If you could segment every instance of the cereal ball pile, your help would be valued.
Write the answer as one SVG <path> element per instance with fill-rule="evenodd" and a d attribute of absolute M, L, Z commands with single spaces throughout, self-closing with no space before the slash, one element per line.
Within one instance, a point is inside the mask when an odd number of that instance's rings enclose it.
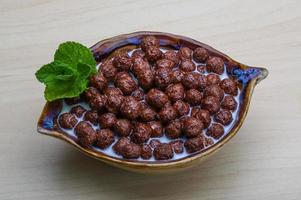
<path fill-rule="evenodd" d="M 234 119 L 233 112 L 237 110 L 238 104 L 235 97 L 239 90 L 237 82 L 229 76 L 220 76 L 225 73 L 224 59 L 211 55 L 209 51 L 200 47 L 193 49 L 182 47 L 177 50 L 167 49 L 160 46 L 160 42 L 153 36 L 146 36 L 141 41 L 140 45 L 130 53 L 126 52 L 116 53 L 113 57 L 103 60 L 100 65 L 98 74 L 91 76 L 89 82 L 89 86 L 80 98 L 65 99 L 68 105 L 74 105 L 69 112 L 60 114 L 58 120 L 60 127 L 64 129 L 73 129 L 78 139 L 78 143 L 84 147 L 88 148 L 93 146 L 101 149 L 112 148 L 116 154 L 128 159 L 135 159 L 140 158 L 146 160 L 153 158 L 157 160 L 168 160 L 183 152 L 192 153 L 202 150 L 212 145 L 225 134 L 225 127 L 231 124 Z M 85 101 L 91 109 L 86 109 L 78 104 L 79 101 Z M 167 137 L 169 142 L 161 142 L 160 137 Z"/>

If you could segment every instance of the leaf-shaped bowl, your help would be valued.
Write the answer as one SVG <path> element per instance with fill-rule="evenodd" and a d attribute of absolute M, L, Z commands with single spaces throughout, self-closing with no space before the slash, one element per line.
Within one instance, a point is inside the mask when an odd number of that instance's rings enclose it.
<path fill-rule="evenodd" d="M 59 128 L 56 122 L 56 119 L 61 110 L 63 105 L 62 101 L 48 102 L 45 105 L 38 121 L 37 128 L 38 132 L 50 136 L 58 138 L 70 144 L 80 151 L 87 155 L 104 162 L 117 167 L 132 171 L 143 172 L 160 172 L 173 171 L 187 168 L 196 165 L 211 155 L 218 150 L 225 144 L 235 135 L 242 125 L 248 111 L 252 94 L 255 86 L 268 75 L 268 71 L 264 68 L 247 66 L 236 61 L 224 54 L 205 44 L 189 38 L 172 34 L 159 32 L 137 32 L 129 34 L 121 35 L 109 39 L 103 40 L 91 47 L 93 53 L 96 60 L 99 61 L 105 58 L 114 51 L 121 48 L 131 48 L 136 47 L 139 45 L 142 38 L 147 35 L 154 35 L 160 41 L 160 45 L 169 48 L 178 49 L 183 46 L 193 49 L 200 47 L 207 49 L 211 55 L 221 57 L 225 63 L 228 75 L 231 76 L 239 82 L 240 93 L 239 100 L 239 108 L 236 121 L 227 134 L 219 141 L 209 148 L 186 156 L 180 159 L 164 161 L 149 161 L 133 160 L 118 158 L 107 155 L 92 148 L 84 148 L 79 145 L 76 137 L 68 135 Z"/>

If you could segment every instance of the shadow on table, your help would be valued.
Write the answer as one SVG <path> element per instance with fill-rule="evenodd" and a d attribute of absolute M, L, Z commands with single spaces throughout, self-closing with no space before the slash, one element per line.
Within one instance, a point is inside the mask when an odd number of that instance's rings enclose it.
<path fill-rule="evenodd" d="M 196 195 L 196 199 L 201 194 L 207 197 L 211 191 L 220 188 L 224 188 L 224 186 L 235 182 L 238 176 L 237 173 L 240 163 L 235 161 L 240 158 L 234 158 L 236 152 L 241 151 L 242 147 L 237 143 L 230 142 L 227 146 L 200 165 L 189 170 L 170 174 L 141 174 L 125 171 L 108 165 L 88 157 L 70 148 L 66 150 L 66 154 L 60 162 L 62 179 L 70 181 L 69 187 L 76 187 L 77 193 L 89 193 L 89 196 L 106 196 L 112 199 L 130 199 L 135 198 L 139 199 L 146 198 L 166 197 L 166 199 L 177 199 L 183 197 Z M 66 188 L 66 181 L 62 181 L 57 183 Z M 73 188 L 67 188 L 71 190 Z"/>

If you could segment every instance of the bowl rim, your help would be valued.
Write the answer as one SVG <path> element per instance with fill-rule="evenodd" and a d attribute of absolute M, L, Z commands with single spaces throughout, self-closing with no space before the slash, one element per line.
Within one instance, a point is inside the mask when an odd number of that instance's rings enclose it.
<path fill-rule="evenodd" d="M 218 150 L 230 140 L 238 131 L 242 125 L 245 119 L 248 112 L 249 107 L 252 94 L 255 86 L 259 81 L 263 79 L 267 76 L 268 72 L 265 68 L 253 67 L 248 66 L 240 63 L 234 60 L 228 56 L 221 52 L 208 45 L 187 37 L 183 36 L 176 35 L 169 33 L 158 32 L 148 31 L 133 32 L 135 33 L 124 34 L 102 40 L 91 47 L 92 52 L 96 51 L 100 48 L 105 46 L 109 46 L 116 41 L 125 40 L 126 38 L 139 37 L 150 35 L 165 37 L 174 39 L 180 41 L 194 44 L 197 46 L 203 47 L 209 50 L 214 53 L 218 54 L 228 60 L 235 63 L 237 67 L 244 70 L 250 68 L 256 68 L 262 71 L 261 76 L 260 75 L 254 78 L 250 79 L 245 86 L 245 97 L 243 101 L 242 99 L 240 110 L 241 115 L 231 129 L 231 131 L 226 135 L 218 142 L 204 151 L 199 151 L 191 154 L 187 156 L 176 160 L 158 161 L 146 161 L 134 160 L 119 158 L 112 157 L 100 152 L 91 151 L 89 148 L 84 148 L 77 143 L 70 137 L 63 133 L 59 131 L 53 130 L 49 130 L 42 127 L 43 120 L 51 107 L 51 103 L 47 102 L 46 103 L 38 120 L 37 126 L 37 130 L 39 133 L 54 137 L 62 140 L 69 143 L 74 147 L 87 155 L 110 164 L 117 166 L 122 165 L 128 168 L 132 168 L 165 169 L 172 168 L 176 166 L 182 166 L 192 162 L 201 158 L 207 157 Z M 111 49 L 116 51 L 116 48 Z"/>

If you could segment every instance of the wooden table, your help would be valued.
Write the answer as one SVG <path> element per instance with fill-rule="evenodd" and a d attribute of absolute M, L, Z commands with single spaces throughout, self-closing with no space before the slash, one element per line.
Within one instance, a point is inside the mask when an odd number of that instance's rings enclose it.
<path fill-rule="evenodd" d="M 301 0 L 292 0 L 240 1 L 236 0 L 220 1 L 202 0 L 183 1 L 165 1 L 153 0 L 148 2 L 136 0 L 120 1 L 74 0 L 70 1 L 30 0 L 25 1 L 11 0 L 1 0 L 0 5 L 0 126 L 1 133 L 0 146 L 0 199 L 73 199 L 162 199 L 166 200 L 183 199 L 282 199 L 300 199 L 301 191 L 301 77 Z M 198 167 L 182 173 L 163 175 L 146 175 L 127 172 L 109 166 L 85 156 L 61 141 L 41 135 L 36 133 L 36 123 L 45 101 L 43 97 L 43 86 L 35 80 L 34 73 L 39 67 L 52 59 L 53 53 L 59 43 L 68 40 L 78 41 L 89 46 L 104 38 L 139 30 L 155 30 L 185 35 L 208 44 L 244 63 L 254 66 L 266 66 L 270 72 L 269 77 L 258 85 L 255 91 L 247 119 L 236 137 L 214 156 Z"/>

